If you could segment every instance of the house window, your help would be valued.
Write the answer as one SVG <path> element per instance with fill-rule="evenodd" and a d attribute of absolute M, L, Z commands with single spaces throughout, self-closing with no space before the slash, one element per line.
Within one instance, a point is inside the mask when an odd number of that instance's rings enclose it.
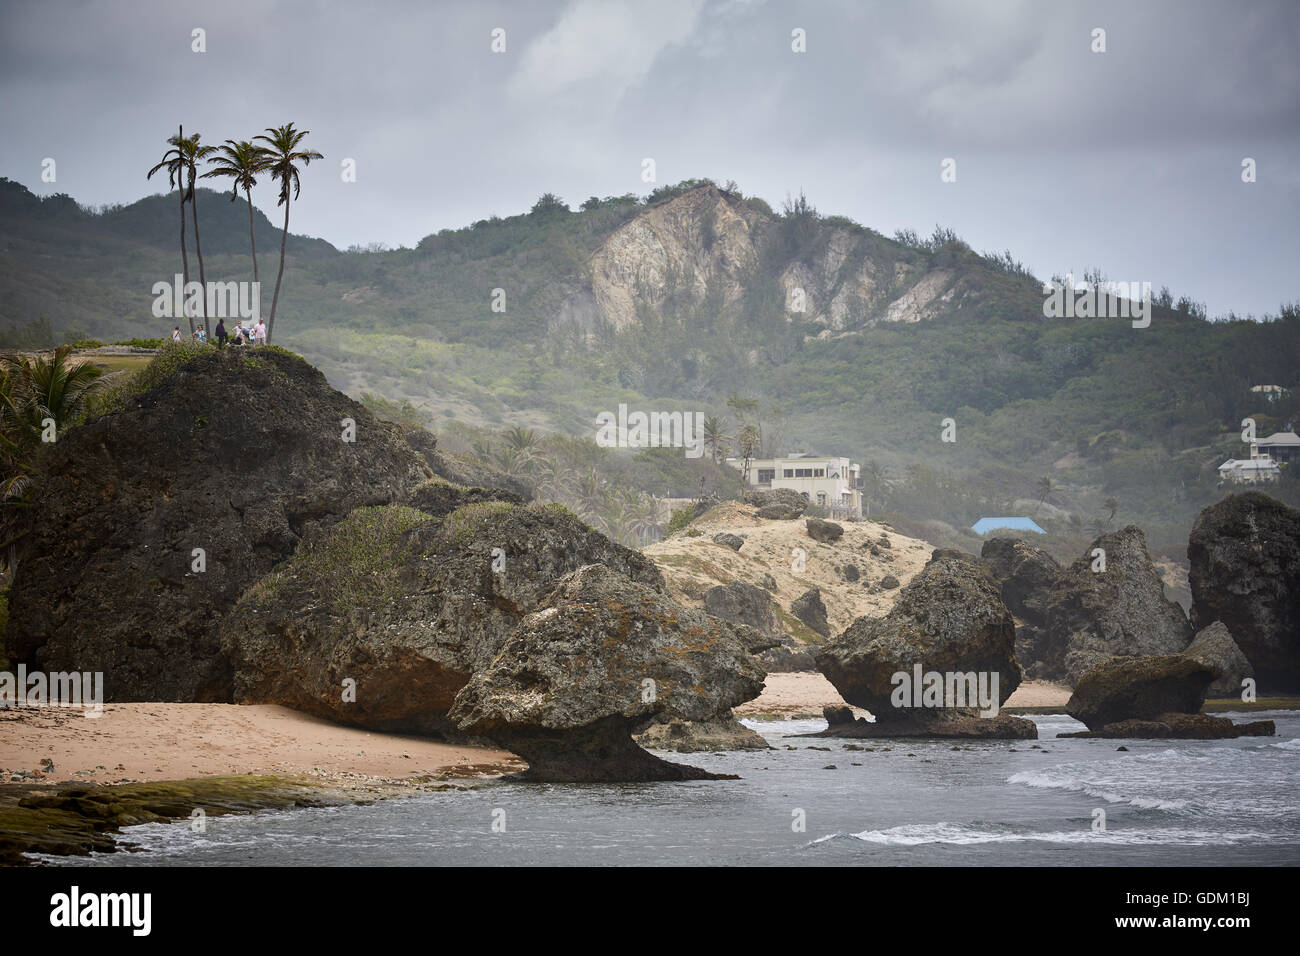
<path fill-rule="evenodd" d="M 784 469 L 783 473 L 783 477 L 788 478 L 794 477 L 794 471 L 791 469 Z"/>
<path fill-rule="evenodd" d="M 758 471 L 758 479 L 759 483 L 770 483 L 775 478 L 775 469 L 766 469 L 760 468 Z"/>
<path fill-rule="evenodd" d="M 825 477 L 825 469 L 816 469 L 815 472 L 814 477 Z"/>
<path fill-rule="evenodd" d="M 818 504 L 821 506 L 825 506 L 826 502 L 826 493 L 817 493 Z"/>

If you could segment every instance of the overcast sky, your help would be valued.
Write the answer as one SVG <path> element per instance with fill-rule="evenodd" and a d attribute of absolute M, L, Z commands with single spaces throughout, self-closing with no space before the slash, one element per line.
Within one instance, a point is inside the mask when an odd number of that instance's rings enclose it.
<path fill-rule="evenodd" d="M 216 143 L 293 121 L 326 158 L 306 170 L 290 228 L 343 246 L 374 241 L 408 245 L 439 229 L 526 211 L 543 191 L 555 192 L 571 204 L 708 175 L 773 204 L 802 189 L 822 213 L 845 215 L 884 233 L 948 225 L 979 251 L 1009 249 L 1041 277 L 1098 266 L 1113 280 L 1150 282 L 1206 302 L 1211 314 L 1274 311 L 1300 296 L 1300 9 L 1295 0 L 1207 2 L 784 2 L 752 0 L 578 0 L 442 3 L 93 0 L 0 1 L 0 172 L 41 194 L 65 191 L 84 204 L 133 201 L 166 185 L 144 179 L 179 122 Z M 277 222 L 273 186 L 263 185 L 254 201 Z M 956 183 L 940 182 L 943 159 L 956 159 Z M 40 181 L 45 157 L 56 159 L 57 183 Z M 343 183 L 340 163 L 355 159 L 357 182 Z M 644 158 L 655 159 L 657 183 L 641 181 Z M 1245 157 L 1255 159 L 1257 182 L 1241 182 Z M 206 32 L 206 53 L 192 52 L 194 28 Z M 490 49 L 495 28 L 505 30 L 505 53 Z M 791 50 L 795 29 L 805 31 L 806 53 Z M 1096 28 L 1104 29 L 1106 53 L 1092 52 Z"/>

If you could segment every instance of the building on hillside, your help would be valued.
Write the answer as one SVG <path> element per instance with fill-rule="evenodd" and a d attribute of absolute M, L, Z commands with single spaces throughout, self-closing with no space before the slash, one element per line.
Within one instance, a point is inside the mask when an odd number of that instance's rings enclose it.
<path fill-rule="evenodd" d="M 1290 394 L 1290 390 L 1281 386 L 1269 384 L 1256 385 L 1251 387 L 1250 391 L 1270 402 L 1279 400 Z"/>
<path fill-rule="evenodd" d="M 1047 533 L 1031 519 L 1026 517 L 985 517 L 978 520 L 972 527 L 975 532 L 982 535 L 998 530 L 1027 531 L 1040 534 Z"/>
<path fill-rule="evenodd" d="M 1292 462 L 1300 459 L 1300 437 L 1295 434 L 1294 430 L 1290 430 L 1278 432 L 1257 441 L 1258 453 L 1262 456 L 1266 456 L 1279 464 Z"/>
<path fill-rule="evenodd" d="M 1280 466 L 1269 457 L 1252 455 L 1252 458 L 1243 460 L 1229 459 L 1218 468 L 1221 483 L 1226 482 L 1237 484 L 1257 484 L 1275 482 L 1280 475 Z"/>
<path fill-rule="evenodd" d="M 812 504 L 827 508 L 834 517 L 860 517 L 862 512 L 860 484 L 860 466 L 843 457 L 819 457 L 803 454 L 793 454 L 785 457 L 750 459 L 747 489 L 759 490 L 790 489 L 799 493 Z M 727 464 L 743 472 L 746 460 L 738 458 L 726 458 Z"/>

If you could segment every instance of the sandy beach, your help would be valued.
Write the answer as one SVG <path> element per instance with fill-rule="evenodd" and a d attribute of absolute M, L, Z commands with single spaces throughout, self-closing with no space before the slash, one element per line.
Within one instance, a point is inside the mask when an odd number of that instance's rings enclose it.
<path fill-rule="evenodd" d="M 105 705 L 103 717 L 91 719 L 75 711 L 52 708 L 19 708 L 0 710 L 0 782 L 8 782 L 16 770 L 40 774 L 22 781 L 103 783 L 152 782 L 225 774 L 301 774 L 332 780 L 362 776 L 389 780 L 429 776 L 466 777 L 490 775 L 521 769 L 524 765 L 507 751 L 434 742 L 423 738 L 373 732 L 337 725 L 280 706 L 184 703 L 121 703 Z M 53 771 L 40 770 L 44 760 L 53 761 Z"/>
<path fill-rule="evenodd" d="M 846 703 L 830 682 L 821 673 L 810 672 L 769 673 L 762 695 L 738 707 L 734 711 L 737 717 L 793 717 L 799 715 L 814 715 L 820 717 L 824 706 L 842 706 Z M 1006 702 L 1005 707 L 1063 707 L 1071 694 L 1069 687 L 1045 682 L 1028 681 L 1021 684 Z M 866 711 L 854 707 L 857 715 L 866 715 Z"/>
<path fill-rule="evenodd" d="M 280 706 L 182 703 L 121 703 L 105 705 L 103 717 L 89 718 L 76 711 L 53 708 L 19 708 L 0 710 L 0 782 L 85 783 L 153 782 L 203 776 L 255 773 L 315 776 L 329 780 L 363 777 L 391 780 L 429 776 L 468 777 L 492 775 L 522 769 L 524 764 L 507 751 L 463 745 L 450 745 L 412 736 L 377 733 L 330 723 Z M 843 705 L 843 700 L 822 674 L 806 673 L 770 673 L 761 696 L 735 709 L 738 717 L 820 715 L 824 705 Z M 1070 693 L 1067 687 L 1029 681 L 1016 690 L 1006 706 L 1063 706 Z M 46 760 L 53 762 L 53 770 L 41 769 Z"/>

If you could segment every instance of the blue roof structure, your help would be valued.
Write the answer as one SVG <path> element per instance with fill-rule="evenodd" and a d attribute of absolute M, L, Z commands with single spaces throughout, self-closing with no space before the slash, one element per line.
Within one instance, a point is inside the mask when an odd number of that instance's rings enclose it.
<path fill-rule="evenodd" d="M 1031 519 L 1024 517 L 986 517 L 980 519 L 971 527 L 977 534 L 984 534 L 996 530 L 1010 530 L 1029 531 L 1040 534 L 1047 533 Z"/>

